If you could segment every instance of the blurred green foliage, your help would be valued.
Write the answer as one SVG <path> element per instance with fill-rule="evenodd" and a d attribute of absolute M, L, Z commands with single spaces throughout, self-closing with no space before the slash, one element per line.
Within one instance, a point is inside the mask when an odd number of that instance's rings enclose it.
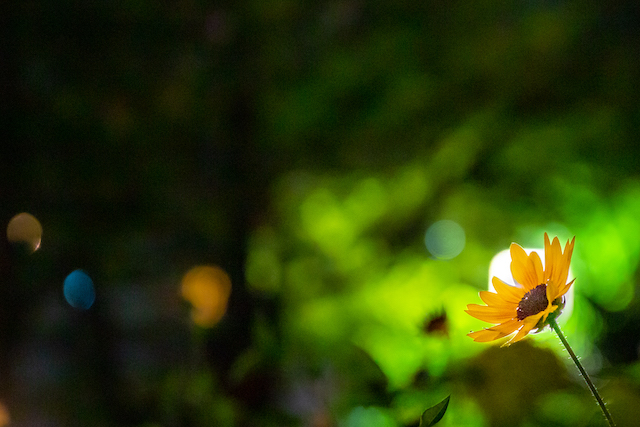
<path fill-rule="evenodd" d="M 0 340 L 0 397 L 17 425 L 174 426 L 416 426 L 424 409 L 451 393 L 451 403 L 439 426 L 601 426 L 598 410 L 554 335 L 547 330 L 509 348 L 474 342 L 465 335 L 486 325 L 463 312 L 487 286 L 490 259 L 512 242 L 540 248 L 544 231 L 563 240 L 577 236 L 572 268 L 576 278 L 574 309 L 562 326 L 621 426 L 635 423 L 640 396 L 638 262 L 640 256 L 639 83 L 640 8 L 633 2 L 534 1 L 524 2 L 364 2 L 360 0 L 204 2 L 183 0 L 175 2 L 8 1 L 2 4 L 2 128 L 10 142 L 0 147 L 0 192 L 4 219 L 26 210 L 37 217 L 44 229 L 42 248 L 31 257 L 17 256 L 6 243 L 1 249 Z M 177 295 L 181 276 L 194 265 L 213 263 L 227 270 L 233 285 L 227 313 L 220 324 L 204 330 L 189 323 L 188 309 Z M 87 314 L 72 313 L 57 292 L 65 275 L 76 267 L 89 270 L 96 285 L 97 303 Z M 452 260 L 437 259 L 425 249 L 425 230 L 442 218 L 456 222 L 465 231 L 465 249 Z"/>

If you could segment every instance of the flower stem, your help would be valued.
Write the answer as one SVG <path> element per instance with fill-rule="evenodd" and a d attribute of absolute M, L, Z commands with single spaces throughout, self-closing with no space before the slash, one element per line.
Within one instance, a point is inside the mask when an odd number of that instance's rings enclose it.
<path fill-rule="evenodd" d="M 599 406 L 608 422 L 610 427 L 615 427 L 615 424 L 608 410 L 597 389 L 570 346 L 560 329 L 555 319 L 550 319 L 549 323 L 558 336 L 575 364 L 579 370 L 592 393 L 596 399 Z"/>

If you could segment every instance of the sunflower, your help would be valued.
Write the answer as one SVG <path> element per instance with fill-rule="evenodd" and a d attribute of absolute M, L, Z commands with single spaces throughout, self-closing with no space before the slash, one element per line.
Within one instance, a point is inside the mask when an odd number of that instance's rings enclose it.
<path fill-rule="evenodd" d="M 575 279 L 567 283 L 568 273 L 575 240 L 567 241 L 563 252 L 557 236 L 551 244 L 548 236 L 545 232 L 544 239 L 545 247 L 544 251 L 545 261 L 544 270 L 540 257 L 535 251 L 528 255 L 522 247 L 515 243 L 510 246 L 512 276 L 518 286 L 510 286 L 495 276 L 491 279 L 496 292 L 482 291 L 478 295 L 488 305 L 469 304 L 465 312 L 476 318 L 496 325 L 495 326 L 467 334 L 476 342 L 487 342 L 502 338 L 518 331 L 505 345 L 509 345 L 522 339 L 533 329 L 540 330 L 546 325 L 549 317 L 554 318 L 558 316 L 564 305 L 564 296 Z"/>

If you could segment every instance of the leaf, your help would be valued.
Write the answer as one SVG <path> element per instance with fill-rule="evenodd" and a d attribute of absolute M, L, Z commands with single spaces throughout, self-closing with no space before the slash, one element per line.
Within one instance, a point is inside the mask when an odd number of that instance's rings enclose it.
<path fill-rule="evenodd" d="M 443 400 L 439 403 L 429 408 L 424 411 L 420 418 L 420 427 L 428 427 L 433 426 L 441 420 L 445 413 L 448 407 L 450 395 Z"/>

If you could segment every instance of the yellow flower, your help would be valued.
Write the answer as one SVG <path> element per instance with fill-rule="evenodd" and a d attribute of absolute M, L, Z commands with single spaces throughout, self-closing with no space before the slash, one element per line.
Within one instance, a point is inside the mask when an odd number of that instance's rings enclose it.
<path fill-rule="evenodd" d="M 545 326 L 550 315 L 555 319 L 564 305 L 564 296 L 575 279 L 567 283 L 568 274 L 575 238 L 567 242 L 563 253 L 560 243 L 556 236 L 551 244 L 546 232 L 544 236 L 545 248 L 545 265 L 544 270 L 540 257 L 535 251 L 528 255 L 522 247 L 515 243 L 510 246 L 512 276 L 518 286 L 511 286 L 496 277 L 491 278 L 496 292 L 482 291 L 478 295 L 488 305 L 469 304 L 465 311 L 472 316 L 481 320 L 495 324 L 495 326 L 468 334 L 476 342 L 486 342 L 496 340 L 517 332 L 505 345 L 509 345 L 522 339 L 533 329 L 541 330 Z"/>

